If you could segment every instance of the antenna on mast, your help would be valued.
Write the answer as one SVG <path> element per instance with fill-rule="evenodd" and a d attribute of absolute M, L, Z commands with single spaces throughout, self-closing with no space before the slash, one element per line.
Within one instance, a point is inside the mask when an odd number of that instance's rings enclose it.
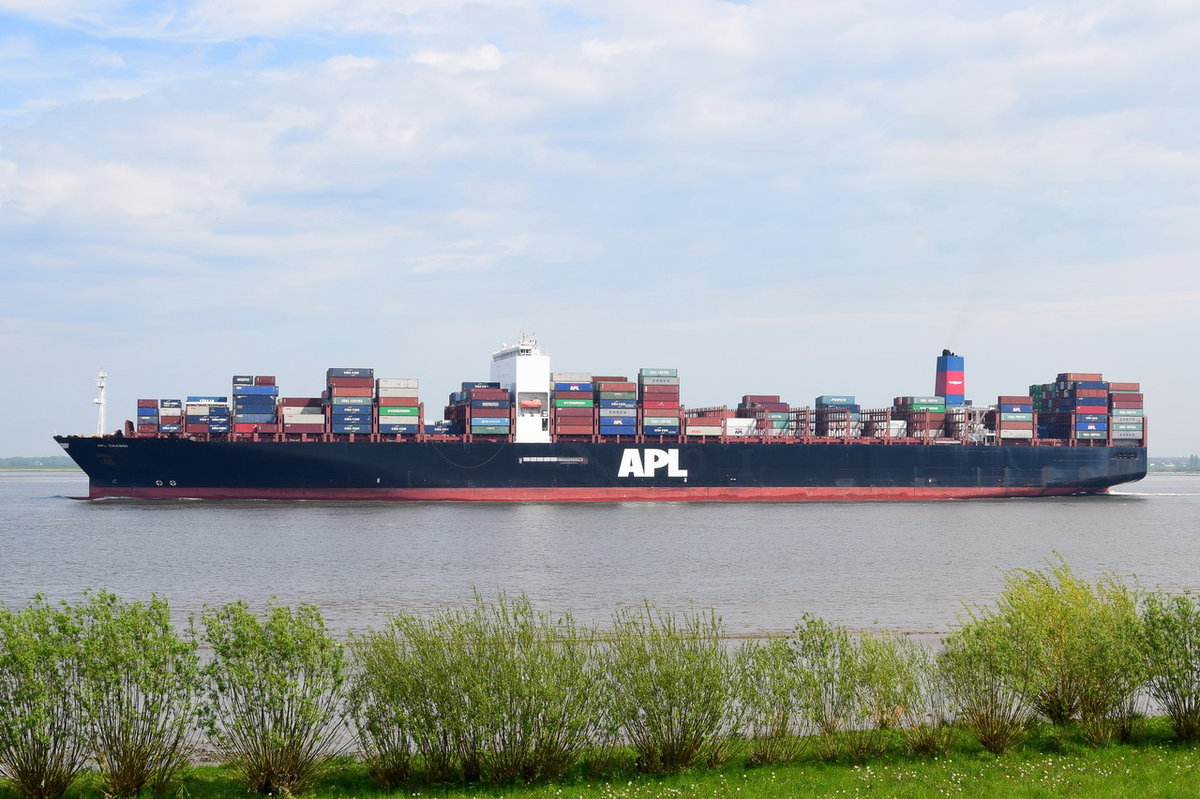
<path fill-rule="evenodd" d="M 96 385 L 98 389 L 98 395 L 92 402 L 98 406 L 97 436 L 104 436 L 106 425 L 106 383 L 107 373 L 101 368 L 96 379 Z"/>

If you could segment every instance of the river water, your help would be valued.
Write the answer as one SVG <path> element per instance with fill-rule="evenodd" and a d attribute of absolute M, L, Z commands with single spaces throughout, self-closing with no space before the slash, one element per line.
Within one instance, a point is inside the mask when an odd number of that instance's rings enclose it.
<path fill-rule="evenodd" d="M 1150 588 L 1200 591 L 1200 476 L 1154 475 L 1099 497 L 845 504 L 416 504 L 307 502 L 79 501 L 67 498 L 87 492 L 83 473 L 65 472 L 0 472 L 0 601 L 18 607 L 39 592 L 52 599 L 78 599 L 85 589 L 109 589 L 129 599 L 164 596 L 181 619 L 203 607 L 241 598 L 252 603 L 318 604 L 331 628 L 342 634 L 381 625 L 392 611 L 427 611 L 469 602 L 473 593 L 525 592 L 539 608 L 573 612 L 579 620 L 603 625 L 617 606 L 647 600 L 671 610 L 715 609 L 733 635 L 789 631 L 805 611 L 858 629 L 937 633 L 952 628 L 965 603 L 989 603 L 998 595 L 1005 569 L 1041 567 L 1058 552 L 1084 578 L 1110 572 Z"/>

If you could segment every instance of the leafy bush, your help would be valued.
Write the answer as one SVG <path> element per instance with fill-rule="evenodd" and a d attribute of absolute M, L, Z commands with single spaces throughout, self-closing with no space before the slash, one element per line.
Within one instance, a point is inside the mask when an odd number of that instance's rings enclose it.
<path fill-rule="evenodd" d="M 1022 681 L 1028 673 L 1019 650 L 1014 644 L 1012 632 L 1000 619 L 975 619 L 943 639 L 941 663 L 958 721 L 988 750 L 998 754 L 1008 752 L 1024 740 L 1029 725 L 1035 714 L 1025 699 L 1031 692 L 1030 687 Z"/>
<path fill-rule="evenodd" d="M 1194 595 L 1186 594 L 1166 596 L 1155 593 L 1146 597 L 1142 615 L 1142 634 L 1147 664 L 1150 695 L 1165 709 L 1177 737 L 1188 742 L 1200 740 L 1200 603 Z"/>
<path fill-rule="evenodd" d="M 613 718 L 618 722 L 637 756 L 637 768 L 648 773 L 674 773 L 701 763 L 718 764 L 727 756 L 731 732 L 738 728 L 734 656 L 725 647 L 723 622 L 713 613 L 688 612 L 680 617 L 646 603 L 640 607 L 623 608 L 614 613 L 612 639 L 604 650 L 603 669 L 610 684 Z"/>
<path fill-rule="evenodd" d="M 204 667 L 205 697 L 201 710 L 205 728 L 250 791 L 264 794 L 301 791 L 322 774 L 345 746 L 339 735 L 342 730 L 340 691 L 343 680 L 343 650 L 327 633 L 320 612 L 311 604 L 292 609 L 271 604 L 260 618 L 243 602 L 233 602 L 216 609 L 206 608 L 201 615 L 204 642 L 212 649 L 212 661 Z"/>
<path fill-rule="evenodd" d="M 40 594 L 30 605 L 16 612 L 0 604 L 0 776 L 9 781 L 21 799 L 58 799 L 67 791 L 86 764 L 86 711 L 81 679 L 80 632 L 75 614 L 65 605 L 53 608 Z"/>
<path fill-rule="evenodd" d="M 1056 725 L 1075 719 L 1081 720 L 1086 735 L 1097 742 L 1119 732 L 1132 716 L 1133 703 L 1144 676 L 1139 645 L 1139 622 L 1136 597 L 1112 576 L 1105 576 L 1094 586 L 1076 577 L 1061 557 L 1046 570 L 1015 569 L 1005 576 L 1005 586 L 992 617 L 1005 628 L 1016 655 L 1013 665 L 1024 672 L 1018 682 L 1027 691 L 1026 702 Z"/>
<path fill-rule="evenodd" d="M 765 641 L 747 641 L 737 651 L 737 669 L 739 676 L 739 701 L 744 711 L 744 729 L 749 741 L 746 764 L 753 766 L 786 763 L 796 760 L 804 751 L 811 728 L 802 699 L 800 672 L 796 669 L 791 648 L 785 640 L 773 639 Z"/>
<path fill-rule="evenodd" d="M 528 598 L 501 596 L 492 604 L 477 596 L 469 610 L 445 611 L 428 620 L 403 615 L 395 617 L 389 630 L 371 633 L 355 652 L 359 669 L 351 694 L 357 711 L 360 737 L 376 771 L 385 773 L 384 762 L 393 763 L 391 780 L 400 779 L 411 747 L 423 754 L 429 776 L 445 778 L 457 762 L 467 780 L 481 779 L 493 783 L 554 779 L 574 764 L 597 722 L 599 681 L 594 669 L 593 638 L 566 615 L 557 617 L 534 610 Z"/>
<path fill-rule="evenodd" d="M 817 756 L 826 759 L 836 758 L 847 748 L 855 755 L 876 746 L 878 735 L 866 715 L 861 683 L 862 673 L 861 651 L 844 626 L 834 624 L 805 613 L 789 639 L 799 677 L 802 702 L 820 736 L 815 742 Z"/>
<path fill-rule="evenodd" d="M 903 655 L 909 663 L 914 680 L 910 694 L 901 717 L 900 731 L 910 754 L 930 756 L 944 755 L 952 750 L 958 737 L 954 724 L 954 715 L 950 705 L 948 680 L 941 660 L 932 648 L 906 641 L 902 648 Z"/>
<path fill-rule="evenodd" d="M 106 794 L 112 797 L 134 797 L 148 784 L 156 795 L 163 795 L 186 764 L 198 688 L 198 662 L 195 643 L 179 636 L 172 624 L 167 601 L 156 597 L 147 602 L 125 602 L 112 593 L 100 592 L 75 608 L 82 631 L 82 679 L 89 713 L 91 752 L 97 763 Z"/>

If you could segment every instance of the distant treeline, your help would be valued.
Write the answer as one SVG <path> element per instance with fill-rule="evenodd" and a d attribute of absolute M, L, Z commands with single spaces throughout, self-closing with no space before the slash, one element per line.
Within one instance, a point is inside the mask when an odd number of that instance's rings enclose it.
<path fill-rule="evenodd" d="M 0 468 L 69 468 L 74 467 L 74 463 L 68 456 L 57 456 L 29 457 L 6 457 L 0 458 Z"/>

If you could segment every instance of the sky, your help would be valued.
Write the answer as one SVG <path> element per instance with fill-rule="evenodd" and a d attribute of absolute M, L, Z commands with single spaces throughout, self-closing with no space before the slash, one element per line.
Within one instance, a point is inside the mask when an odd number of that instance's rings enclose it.
<path fill-rule="evenodd" d="M 0 0 L 0 456 L 57 455 L 52 434 L 95 432 L 95 374 L 108 372 L 108 428 L 136 415 L 136 399 L 227 393 L 233 374 L 275 374 L 284 396 L 318 395 L 328 366 L 374 367 L 377 377 L 417 377 L 430 419 L 462 381 L 488 379 L 491 352 L 532 332 L 556 370 L 633 375 L 641 367 L 677 367 L 685 405 L 734 405 L 746 393 L 774 393 L 799 406 L 822 394 L 853 394 L 864 407 L 886 407 L 896 395 L 933 394 L 935 359 L 946 347 L 965 357 L 967 397 L 984 404 L 1074 371 L 1143 384 L 1153 456 L 1198 454 L 1200 302 L 1200 5 L 1179 0 L 966 3 L 949 0 L 588 0 Z"/>

